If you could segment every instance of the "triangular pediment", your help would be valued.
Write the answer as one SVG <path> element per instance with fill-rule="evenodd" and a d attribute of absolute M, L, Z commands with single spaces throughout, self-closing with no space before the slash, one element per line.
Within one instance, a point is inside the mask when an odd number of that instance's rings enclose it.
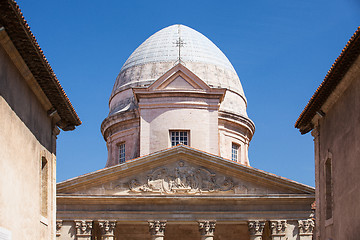
<path fill-rule="evenodd" d="M 298 183 L 243 165 L 206 153 L 184 146 L 178 146 L 173 148 L 169 149 L 133 160 L 128 162 L 71 179 L 57 184 L 58 194 L 95 195 L 115 195 L 119 196 L 134 195 L 216 195 L 254 195 L 263 196 L 265 195 L 314 194 L 314 188 Z"/>
<path fill-rule="evenodd" d="M 180 63 L 176 65 L 160 77 L 152 84 L 149 86 L 149 90 L 198 90 L 209 91 L 210 87 L 202 80 L 198 77 L 190 70 Z"/>
<path fill-rule="evenodd" d="M 196 85 L 192 84 L 188 81 L 180 74 L 177 75 L 173 77 L 175 78 L 173 80 L 168 82 L 169 83 L 164 84 L 163 89 L 200 89 L 200 87 Z"/>

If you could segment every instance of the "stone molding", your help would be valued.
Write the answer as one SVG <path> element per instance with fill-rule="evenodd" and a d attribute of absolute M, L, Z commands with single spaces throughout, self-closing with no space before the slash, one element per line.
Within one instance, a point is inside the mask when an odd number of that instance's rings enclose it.
<path fill-rule="evenodd" d="M 157 220 L 150 220 L 148 221 L 149 225 L 149 231 L 152 236 L 161 236 L 163 237 L 165 233 L 166 221 L 164 220 L 159 221 Z"/>
<path fill-rule="evenodd" d="M 56 237 L 59 237 L 61 234 L 61 229 L 63 222 L 62 220 L 56 220 Z"/>
<path fill-rule="evenodd" d="M 100 220 L 98 221 L 102 236 L 114 236 L 114 232 L 116 225 L 116 221 L 102 220 Z"/>
<path fill-rule="evenodd" d="M 262 236 L 265 225 L 265 221 L 254 220 L 250 220 L 249 222 L 248 220 L 248 226 L 249 232 L 251 236 Z"/>
<path fill-rule="evenodd" d="M 199 230 L 202 236 L 214 236 L 215 229 L 216 223 L 216 221 L 214 220 L 199 220 L 198 222 L 199 226 Z"/>
<path fill-rule="evenodd" d="M 315 225 L 314 221 L 312 219 L 309 219 L 305 220 L 298 220 L 298 224 L 299 234 L 300 236 L 305 235 L 312 235 Z"/>
<path fill-rule="evenodd" d="M 272 236 L 283 236 L 285 235 L 285 231 L 287 226 L 287 221 L 285 220 L 274 220 L 270 221 L 270 227 Z"/>
<path fill-rule="evenodd" d="M 76 236 L 91 236 L 92 232 L 92 229 L 93 225 L 91 220 L 75 220 Z"/>

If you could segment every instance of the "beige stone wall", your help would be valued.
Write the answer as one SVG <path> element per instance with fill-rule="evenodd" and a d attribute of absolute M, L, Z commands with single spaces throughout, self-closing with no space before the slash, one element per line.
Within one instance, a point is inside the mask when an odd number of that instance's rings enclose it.
<path fill-rule="evenodd" d="M 55 138 L 52 133 L 52 124 L 45 111 L 34 94 L 5 51 L 0 44 L 0 142 L 0 167 L 1 171 L 0 178 L 0 227 L 7 229 L 12 232 L 12 239 L 50 239 L 54 238 L 55 204 L 55 166 L 56 160 L 54 152 L 55 148 Z M 47 174 L 48 187 L 46 191 L 41 191 L 41 170 L 42 158 L 46 158 L 48 171 Z M 47 195 L 47 202 L 41 201 L 41 195 Z M 44 214 L 41 214 L 41 206 L 42 202 L 45 209 Z"/>
<path fill-rule="evenodd" d="M 200 101 L 202 104 L 217 105 L 217 99 L 210 100 L 206 99 L 194 99 L 188 98 L 170 99 L 162 98 L 148 102 L 146 98 L 143 102 L 142 98 L 139 103 L 141 116 L 140 129 L 140 156 L 146 155 L 167 148 L 171 147 L 169 130 L 185 130 L 190 132 L 190 140 L 189 145 L 194 148 L 214 154 L 218 155 L 218 111 L 214 109 L 202 108 L 197 108 L 196 105 Z M 157 107 L 157 101 L 162 102 L 172 102 L 177 101 L 179 104 L 192 102 L 195 106 L 180 107 L 173 106 L 163 107 L 161 108 Z M 141 104 L 153 104 L 155 107 L 141 108 Z"/>
<path fill-rule="evenodd" d="M 320 232 L 320 239 L 359 239 L 358 229 L 359 225 L 360 201 L 360 163 L 359 159 L 360 153 L 360 74 L 360 59 L 358 59 L 350 70 L 345 76 L 341 83 L 351 83 L 346 87 L 340 84 L 334 95 L 334 93 L 329 100 L 335 102 L 329 110 L 325 111 L 326 114 L 324 118 L 320 119 L 320 128 L 319 135 L 314 132 L 315 138 L 316 180 L 317 196 L 317 212 L 318 224 L 317 228 Z M 333 194 L 332 218 L 326 220 L 326 176 L 325 161 L 329 158 L 332 164 L 332 182 L 333 186 L 332 190 Z"/>

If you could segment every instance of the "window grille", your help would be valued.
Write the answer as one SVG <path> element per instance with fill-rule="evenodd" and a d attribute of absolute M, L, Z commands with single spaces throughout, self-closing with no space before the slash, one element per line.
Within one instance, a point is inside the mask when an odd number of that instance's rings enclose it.
<path fill-rule="evenodd" d="M 175 146 L 179 144 L 188 145 L 189 145 L 188 131 L 170 131 L 171 142 L 171 146 Z"/>
<path fill-rule="evenodd" d="M 124 163 L 125 161 L 125 143 L 121 143 L 119 146 L 119 163 Z"/>
<path fill-rule="evenodd" d="M 239 145 L 234 143 L 232 143 L 232 156 L 231 154 L 232 158 L 231 157 L 232 161 L 236 161 L 237 163 L 238 159 Z"/>

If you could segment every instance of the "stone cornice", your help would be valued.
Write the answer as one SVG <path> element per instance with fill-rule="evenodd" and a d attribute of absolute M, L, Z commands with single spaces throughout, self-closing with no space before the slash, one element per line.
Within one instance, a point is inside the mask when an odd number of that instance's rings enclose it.
<path fill-rule="evenodd" d="M 295 202 L 310 202 L 314 200 L 314 195 L 298 194 L 270 194 L 266 195 L 262 194 L 256 195 L 159 195 L 132 195 L 128 196 L 108 195 L 103 196 L 85 195 L 63 194 L 63 195 L 57 194 L 57 200 L 58 204 L 66 203 L 67 204 L 77 204 L 81 203 L 96 204 L 104 204 L 135 203 L 145 203 L 149 201 L 159 204 L 178 202 L 180 200 L 191 200 L 193 205 L 205 202 L 209 203 L 228 202 L 234 202 L 232 203 L 240 202 L 243 204 L 248 203 L 252 204 L 256 199 L 256 203 L 269 204 L 291 204 Z"/>
<path fill-rule="evenodd" d="M 300 218 L 305 218 L 309 214 L 309 210 L 299 211 L 275 211 L 269 210 L 272 206 L 268 206 L 268 210 L 264 211 L 264 209 L 249 211 L 224 211 L 220 210 L 214 211 L 181 211 L 181 213 L 175 210 L 171 211 L 112 211 L 106 210 L 108 218 L 112 218 L 117 219 L 117 222 L 127 223 L 132 222 L 140 222 L 143 224 L 148 220 L 153 218 L 155 214 L 160 219 L 167 219 L 167 221 L 172 223 L 181 222 L 193 222 L 202 219 L 211 219 L 216 218 L 218 223 L 238 223 L 246 224 L 246 223 L 251 215 L 251 219 L 268 220 L 272 220 L 274 215 L 289 221 L 296 221 Z M 74 215 L 95 220 L 103 218 L 104 209 L 100 210 L 82 211 L 67 210 L 69 211 L 58 210 L 57 214 L 57 218 L 67 222 L 72 219 Z"/>
<path fill-rule="evenodd" d="M 222 121 L 220 120 L 231 122 L 242 126 L 249 130 L 249 139 L 250 141 L 253 135 L 254 135 L 255 129 L 255 125 L 249 118 L 233 113 L 223 111 L 219 111 L 219 121 Z"/>

